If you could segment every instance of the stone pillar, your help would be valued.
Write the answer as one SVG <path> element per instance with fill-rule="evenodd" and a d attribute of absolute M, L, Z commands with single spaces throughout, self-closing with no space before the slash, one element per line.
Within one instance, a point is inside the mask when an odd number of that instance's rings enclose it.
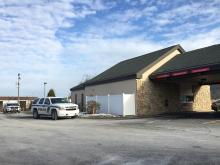
<path fill-rule="evenodd" d="M 208 85 L 204 85 L 196 87 L 195 91 L 194 92 L 194 98 L 193 107 L 193 111 L 211 111 L 211 97 L 210 86 Z"/>

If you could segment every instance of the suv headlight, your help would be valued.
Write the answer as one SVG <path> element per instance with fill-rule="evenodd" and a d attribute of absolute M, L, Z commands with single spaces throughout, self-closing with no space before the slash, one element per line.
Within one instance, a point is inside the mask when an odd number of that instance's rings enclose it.
<path fill-rule="evenodd" d="M 66 109 L 58 106 L 55 106 L 55 108 L 57 108 L 59 110 L 64 110 Z"/>

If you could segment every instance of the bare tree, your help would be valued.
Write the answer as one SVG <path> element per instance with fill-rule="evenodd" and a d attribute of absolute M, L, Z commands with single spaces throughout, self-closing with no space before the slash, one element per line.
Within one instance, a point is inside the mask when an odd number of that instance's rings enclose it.
<path fill-rule="evenodd" d="M 83 83 L 93 78 L 93 76 L 88 74 L 84 74 L 86 75 L 83 75 L 81 80 L 79 84 Z"/>

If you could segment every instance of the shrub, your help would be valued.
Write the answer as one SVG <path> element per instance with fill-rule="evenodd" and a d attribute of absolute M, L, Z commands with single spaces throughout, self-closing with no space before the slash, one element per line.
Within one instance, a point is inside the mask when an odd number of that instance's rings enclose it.
<path fill-rule="evenodd" d="M 100 110 L 100 104 L 98 102 L 94 101 L 88 101 L 87 104 L 87 112 L 90 114 L 95 114 L 99 111 L 97 110 Z"/>

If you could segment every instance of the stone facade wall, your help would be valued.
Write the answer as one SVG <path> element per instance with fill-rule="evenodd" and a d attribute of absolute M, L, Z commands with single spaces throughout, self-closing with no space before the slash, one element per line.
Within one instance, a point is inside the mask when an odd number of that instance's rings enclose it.
<path fill-rule="evenodd" d="M 146 116 L 168 112 L 178 111 L 180 106 L 180 102 L 179 100 L 180 96 L 179 85 L 175 84 L 161 83 L 153 82 L 149 79 L 149 75 L 159 68 L 171 59 L 176 56 L 180 54 L 180 50 L 176 50 L 174 51 L 164 58 L 157 61 L 157 63 L 147 70 L 142 74 L 142 79 L 140 79 L 136 80 L 137 84 L 136 95 L 136 114 L 139 116 Z"/>
<path fill-rule="evenodd" d="M 189 103 L 181 103 L 180 98 L 180 84 L 163 83 L 153 82 L 149 80 L 137 80 L 137 86 L 136 103 L 137 115 L 139 116 L 143 116 L 159 114 L 169 112 L 191 111 L 195 111 L 199 112 L 206 111 L 211 111 L 211 101 L 210 86 L 208 85 L 199 86 L 195 88 L 194 95 L 194 101 Z"/>
<path fill-rule="evenodd" d="M 141 80 L 137 80 L 137 84 L 136 103 L 137 115 L 139 116 L 143 116 L 159 114 L 169 112 L 175 112 L 180 111 L 180 102 L 179 100 L 180 96 L 179 85 L 177 84 L 173 84 L 152 82 L 151 80 L 147 79 L 145 81 Z"/>
<path fill-rule="evenodd" d="M 193 111 L 211 111 L 211 97 L 210 86 L 208 85 L 202 85 L 204 86 L 199 86 L 195 89 L 194 96 L 194 101 L 192 107 L 193 105 Z"/>

